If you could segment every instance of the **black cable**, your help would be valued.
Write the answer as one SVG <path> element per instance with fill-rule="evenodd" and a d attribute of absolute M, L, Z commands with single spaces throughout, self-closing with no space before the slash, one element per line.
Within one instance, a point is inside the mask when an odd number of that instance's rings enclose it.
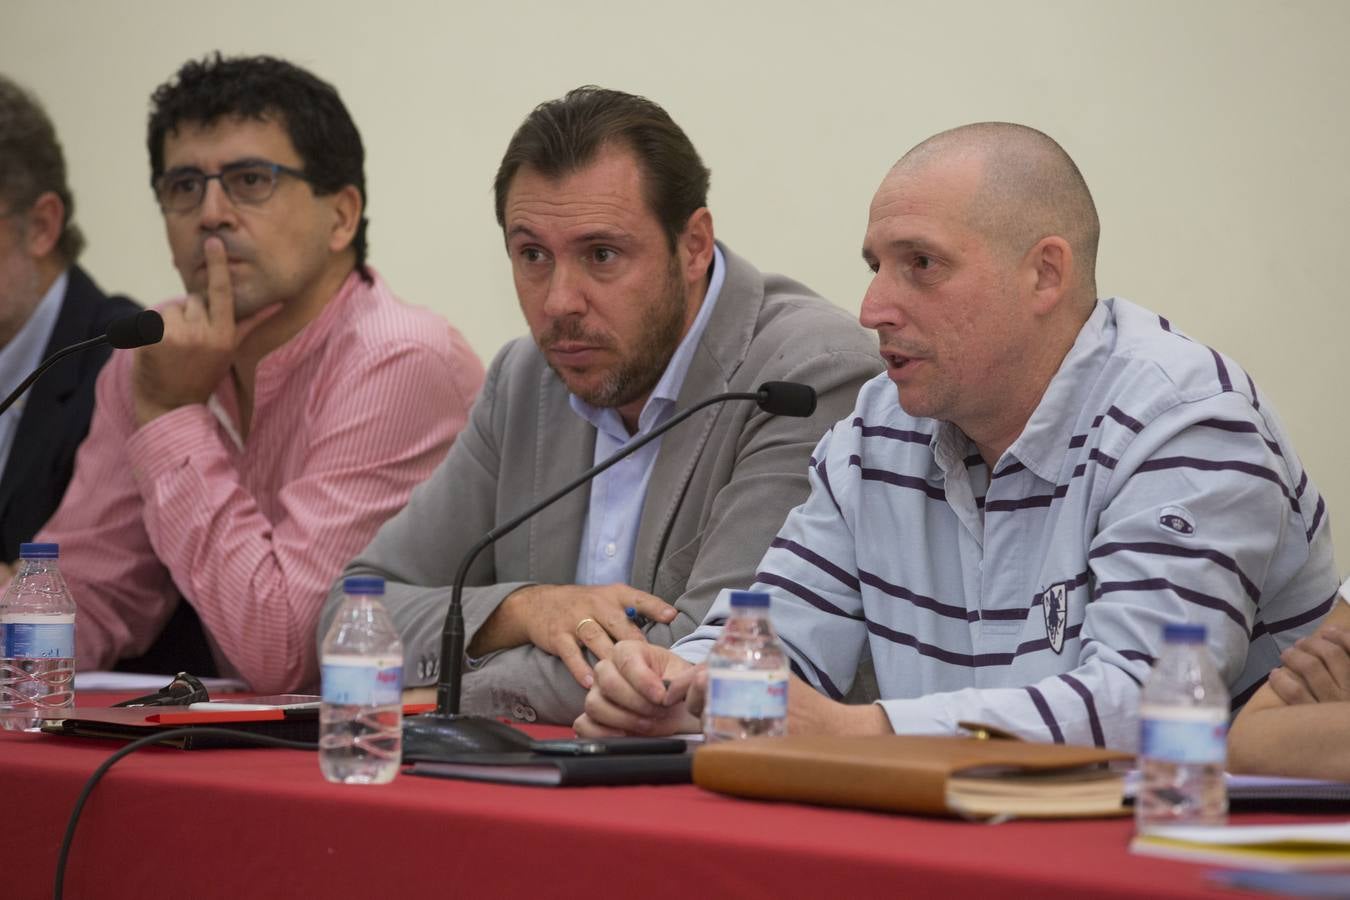
<path fill-rule="evenodd" d="M 137 739 L 115 752 L 96 769 L 87 780 L 76 801 L 59 850 L 54 883 L 54 900 L 62 900 L 66 863 L 81 812 L 91 792 L 104 775 L 121 759 L 142 748 L 169 740 L 192 735 L 200 735 L 238 739 L 260 745 L 310 751 L 317 750 L 317 743 L 296 741 L 216 727 L 190 726 L 159 731 Z"/>

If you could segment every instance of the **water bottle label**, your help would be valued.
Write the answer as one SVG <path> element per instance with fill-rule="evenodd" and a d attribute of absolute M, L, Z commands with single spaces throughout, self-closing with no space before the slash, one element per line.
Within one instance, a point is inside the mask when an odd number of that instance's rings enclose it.
<path fill-rule="evenodd" d="M 361 658 L 360 657 L 326 657 L 322 663 L 322 699 L 324 703 L 339 705 L 370 706 L 385 706 L 401 704 L 402 679 L 402 659 L 397 657 Z"/>
<path fill-rule="evenodd" d="M 1180 764 L 1214 764 L 1223 765 L 1226 759 L 1226 742 L 1228 727 L 1228 715 L 1223 709 L 1150 707 L 1145 705 L 1141 710 L 1141 731 L 1140 756 Z"/>
<path fill-rule="evenodd" d="M 2 657 L 12 659 L 69 659 L 75 656 L 75 627 L 73 618 L 57 619 L 46 617 L 17 615 L 7 617 L 0 624 L 0 645 L 3 649 Z"/>
<path fill-rule="evenodd" d="M 710 716 L 743 719 L 781 718 L 787 716 L 788 690 L 788 673 L 786 669 L 766 670 L 736 670 L 710 669 L 708 711 Z"/>

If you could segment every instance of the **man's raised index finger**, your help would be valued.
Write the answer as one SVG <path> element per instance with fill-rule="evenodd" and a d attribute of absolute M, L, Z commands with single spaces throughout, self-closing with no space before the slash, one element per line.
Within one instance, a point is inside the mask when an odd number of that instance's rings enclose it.
<path fill-rule="evenodd" d="M 207 300 L 208 316 L 213 323 L 223 321 L 233 323 L 234 315 L 234 307 L 232 289 L 229 272 L 227 252 L 223 241 L 215 236 L 206 240 L 203 247 L 207 265 Z"/>

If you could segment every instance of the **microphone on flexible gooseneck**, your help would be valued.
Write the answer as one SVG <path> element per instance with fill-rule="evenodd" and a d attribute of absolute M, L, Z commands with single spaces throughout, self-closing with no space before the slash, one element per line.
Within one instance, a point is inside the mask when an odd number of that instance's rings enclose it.
<path fill-rule="evenodd" d="M 164 325 L 161 315 L 153 310 L 143 310 L 138 313 L 117 319 L 110 323 L 104 334 L 58 350 L 41 363 L 38 368 L 14 389 L 0 404 L 0 415 L 8 410 L 52 365 L 69 355 L 105 343 L 116 349 L 130 349 L 159 342 L 163 337 Z"/>
<path fill-rule="evenodd" d="M 802 383 L 790 382 L 765 382 L 753 396 L 762 410 L 772 415 L 782 415 L 792 417 L 808 417 L 814 413 L 817 400 L 816 391 L 811 387 Z M 747 397 L 751 395 L 723 395 L 724 398 L 739 397 Z"/>
<path fill-rule="evenodd" d="M 810 386 L 792 382 L 765 382 L 754 392 L 729 392 L 710 397 L 681 412 L 650 433 L 634 441 L 523 512 L 491 530 L 465 554 L 457 570 L 443 632 L 436 711 L 404 719 L 403 730 L 403 760 L 435 761 L 463 753 L 512 751 L 529 747 L 532 739 L 512 727 L 488 717 L 465 715 L 459 713 L 465 636 L 461 596 L 469 568 L 481 552 L 544 509 L 708 406 L 733 400 L 754 400 L 762 410 L 772 415 L 807 417 L 815 411 L 816 393 Z"/>
<path fill-rule="evenodd" d="M 135 314 L 119 318 L 110 323 L 104 336 L 110 345 L 116 349 L 131 349 L 156 343 L 163 339 L 164 325 L 162 316 L 156 310 L 143 310 Z"/>

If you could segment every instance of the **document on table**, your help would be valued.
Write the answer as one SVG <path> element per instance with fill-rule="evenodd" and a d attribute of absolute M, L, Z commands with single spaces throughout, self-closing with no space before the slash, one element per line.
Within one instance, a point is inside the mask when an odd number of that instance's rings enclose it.
<path fill-rule="evenodd" d="M 1343 868 L 1350 864 L 1350 821 L 1342 822 L 1284 825 L 1220 826 L 1211 827 L 1189 826 L 1159 827 L 1132 839 L 1131 852 L 1191 861 L 1267 870 L 1287 870 L 1329 868 Z"/>

